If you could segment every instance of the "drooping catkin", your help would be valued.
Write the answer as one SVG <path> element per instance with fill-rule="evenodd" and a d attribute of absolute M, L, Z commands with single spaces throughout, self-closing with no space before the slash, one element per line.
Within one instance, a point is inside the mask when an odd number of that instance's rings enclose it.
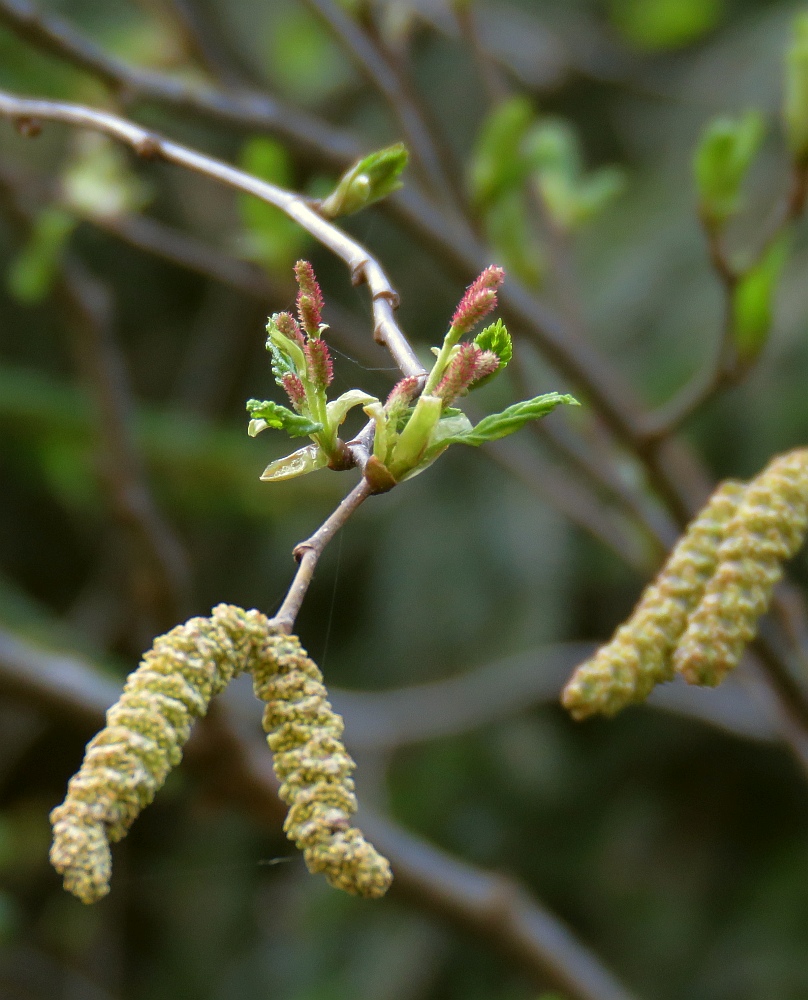
<path fill-rule="evenodd" d="M 194 618 L 158 638 L 135 672 L 129 676 L 120 699 L 107 713 L 107 726 L 89 743 L 80 771 L 70 780 L 65 802 L 51 812 L 54 837 L 50 861 L 64 877 L 65 888 L 86 903 L 93 903 L 108 893 L 111 870 L 110 843 L 122 839 L 141 810 L 152 801 L 170 771 L 179 762 L 194 719 L 204 715 L 211 700 L 238 672 L 253 671 L 258 695 L 268 701 L 265 718 L 271 748 L 290 752 L 276 768 L 283 782 L 282 797 L 292 806 L 286 828 L 303 849 L 311 871 L 324 871 L 332 884 L 351 892 L 373 896 L 382 895 L 391 881 L 389 866 L 346 820 L 356 809 L 350 773 L 354 765 L 341 744 L 342 720 L 330 710 L 318 668 L 306 657 L 295 638 L 278 634 L 262 613 L 219 604 L 208 618 Z M 294 769 L 295 750 L 301 761 Z M 294 679 L 303 676 L 302 688 Z"/>
<path fill-rule="evenodd" d="M 748 486 L 743 499 L 727 528 L 727 534 L 719 549 L 718 566 L 698 606 L 690 616 L 688 625 L 674 656 L 674 667 L 690 684 L 715 686 L 738 664 L 744 648 L 756 635 L 758 619 L 767 609 L 775 583 L 780 579 L 784 562 L 794 556 L 804 542 L 808 523 L 808 449 L 799 449 L 777 457 Z"/>
<path fill-rule="evenodd" d="M 590 659 L 576 668 L 562 695 L 562 703 L 578 721 L 595 714 L 613 715 L 629 704 L 644 700 L 656 684 L 671 680 L 673 676 L 672 654 L 687 624 L 688 615 L 696 607 L 717 564 L 717 553 L 727 527 L 741 500 L 745 487 L 740 482 L 728 481 L 719 487 L 704 510 L 691 524 L 653 583 L 647 587 L 629 620 L 619 627 L 611 640 Z"/>
<path fill-rule="evenodd" d="M 222 690 L 232 677 L 247 665 L 264 642 L 266 618 L 255 612 L 220 604 L 209 618 L 194 618 L 157 638 L 137 669 L 128 678 L 119 701 L 108 710 L 105 728 L 89 742 L 81 768 L 69 783 L 65 802 L 50 813 L 54 837 L 50 855 L 53 866 L 64 875 L 65 888 L 86 903 L 93 903 L 108 893 L 111 868 L 109 843 L 122 839 L 141 810 L 151 802 L 172 768 L 179 763 L 193 720 L 205 714 L 211 698 Z"/>
<path fill-rule="evenodd" d="M 280 798 L 290 806 L 283 829 L 303 852 L 307 866 L 312 873 L 323 873 L 331 885 L 350 893 L 372 898 L 383 896 L 392 881 L 390 865 L 349 821 L 357 806 L 351 774 L 355 765 L 340 741 L 344 723 L 330 706 L 319 669 L 307 655 L 296 637 L 277 634 L 268 639 L 268 656 L 253 671 L 256 696 L 266 703 L 264 722 L 268 744 L 273 753 L 275 771 L 281 783 Z"/>

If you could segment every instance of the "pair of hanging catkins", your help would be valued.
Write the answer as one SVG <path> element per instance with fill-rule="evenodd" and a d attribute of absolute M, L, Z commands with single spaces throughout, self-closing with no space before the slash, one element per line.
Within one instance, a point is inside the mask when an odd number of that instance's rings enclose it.
<path fill-rule="evenodd" d="M 120 699 L 107 713 L 107 725 L 89 744 L 80 771 L 70 780 L 66 800 L 51 813 L 54 835 L 50 861 L 64 877 L 65 887 L 85 903 L 93 903 L 108 893 L 111 870 L 110 843 L 122 839 L 141 810 L 150 803 L 180 758 L 194 719 L 204 715 L 212 698 L 239 672 L 251 672 L 257 697 L 266 703 L 263 721 L 280 785 L 279 796 L 289 807 L 284 830 L 302 851 L 309 870 L 323 873 L 333 886 L 367 898 L 384 895 L 392 878 L 389 864 L 349 821 L 357 806 L 351 774 L 355 765 L 341 743 L 342 719 L 331 709 L 319 670 L 295 637 L 278 632 L 262 613 L 219 604 L 208 618 L 194 618 L 157 638 L 136 671 L 129 676 Z"/>
<path fill-rule="evenodd" d="M 644 592 L 630 619 L 619 627 L 610 642 L 577 668 L 563 692 L 562 702 L 577 720 L 596 714 L 613 715 L 628 704 L 644 700 L 656 684 L 670 680 L 678 673 L 690 684 L 715 686 L 737 665 L 746 645 L 755 637 L 759 617 L 766 611 L 775 583 L 781 578 L 783 563 L 796 554 L 804 542 L 808 523 L 808 449 L 797 449 L 774 459 L 761 474 L 747 484 L 728 480 L 720 486 L 702 512 L 693 521 L 654 582 Z"/>

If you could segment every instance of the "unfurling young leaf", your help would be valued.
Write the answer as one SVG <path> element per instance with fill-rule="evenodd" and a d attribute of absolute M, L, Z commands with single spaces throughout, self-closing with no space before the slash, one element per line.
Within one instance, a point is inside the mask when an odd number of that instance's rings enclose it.
<path fill-rule="evenodd" d="M 756 265 L 740 278 L 733 294 L 734 343 L 741 363 L 750 363 L 756 359 L 766 344 L 773 320 L 773 302 L 780 276 L 788 256 L 788 241 L 784 236 L 772 245 Z"/>
<path fill-rule="evenodd" d="M 407 164 L 408 158 L 408 151 L 402 143 L 397 143 L 378 151 L 372 153 L 355 164 L 344 174 L 331 194 L 320 204 L 320 212 L 328 218 L 336 218 L 354 213 L 394 192 L 402 186 L 400 176 Z"/>
<path fill-rule="evenodd" d="M 272 401 L 261 401 L 252 399 L 247 402 L 246 407 L 252 418 L 248 430 L 249 435 L 253 437 L 268 428 L 282 429 L 292 437 L 310 436 L 323 430 L 323 424 L 311 420 L 307 417 L 296 413 Z"/>
<path fill-rule="evenodd" d="M 259 478 L 263 481 L 280 482 L 328 467 L 328 458 L 324 451 L 316 444 L 306 446 L 291 454 L 270 463 Z"/>
<path fill-rule="evenodd" d="M 529 421 L 539 419 L 549 414 L 560 404 L 580 405 L 573 396 L 553 392 L 514 404 L 500 413 L 483 418 L 477 425 L 468 430 L 463 430 L 442 441 L 445 446 L 455 443 L 476 446 L 505 437 L 519 430 Z"/>
<path fill-rule="evenodd" d="M 475 337 L 474 344 L 484 351 L 490 351 L 498 357 L 500 364 L 500 370 L 507 366 L 513 355 L 512 339 L 501 319 L 498 319 Z"/>
<path fill-rule="evenodd" d="M 739 118 L 723 116 L 712 121 L 703 132 L 694 157 L 694 170 L 698 193 L 701 213 L 707 222 L 714 225 L 721 224 L 737 212 L 741 206 L 741 187 L 765 134 L 764 120 L 758 111 L 751 110 Z"/>
<path fill-rule="evenodd" d="M 605 167 L 588 174 L 584 172 L 579 140 L 575 131 L 566 121 L 547 119 L 533 129 L 528 140 L 528 154 L 541 196 L 554 223 L 562 230 L 572 230 L 593 218 L 624 189 L 625 181 L 622 171 L 615 167 Z"/>
<path fill-rule="evenodd" d="M 792 42 L 787 55 L 785 85 L 784 116 L 789 146 L 796 162 L 801 166 L 808 166 L 808 12 L 802 12 L 796 19 L 794 24 Z"/>

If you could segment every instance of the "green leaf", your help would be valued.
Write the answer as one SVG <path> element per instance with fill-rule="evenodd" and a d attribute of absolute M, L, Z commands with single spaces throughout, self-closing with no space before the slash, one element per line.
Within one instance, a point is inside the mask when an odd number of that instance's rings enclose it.
<path fill-rule="evenodd" d="M 404 476 L 419 463 L 426 450 L 433 432 L 440 419 L 443 404 L 439 397 L 424 394 L 419 397 L 412 415 L 393 446 L 388 465 L 389 470 L 397 481 L 401 481 Z"/>
<path fill-rule="evenodd" d="M 542 122 L 532 131 L 528 139 L 529 156 L 543 200 L 552 219 L 562 229 L 571 230 L 590 220 L 623 190 L 625 183 L 624 172 L 614 167 L 605 167 L 584 175 L 580 144 L 577 134 L 570 124 L 562 120 L 551 119 Z"/>
<path fill-rule="evenodd" d="M 498 319 L 482 331 L 475 337 L 474 342 L 481 350 L 489 350 L 498 356 L 502 369 L 511 361 L 513 353 L 512 339 L 502 320 Z"/>
<path fill-rule="evenodd" d="M 26 245 L 12 262 L 7 275 L 7 287 L 10 294 L 20 302 L 31 304 L 41 301 L 49 292 L 57 274 L 63 249 L 76 225 L 76 217 L 60 208 L 51 206 L 42 210 L 37 217 Z"/>
<path fill-rule="evenodd" d="M 364 157 L 345 172 L 332 193 L 320 204 L 320 210 L 328 219 L 351 214 L 387 196 L 402 187 L 400 176 L 407 164 L 409 155 L 403 143 L 397 143 Z"/>
<path fill-rule="evenodd" d="M 789 146 L 796 162 L 801 165 L 808 165 L 808 11 L 798 15 L 794 23 L 792 41 L 787 54 L 785 84 L 784 107 L 783 112 Z"/>
<path fill-rule="evenodd" d="M 472 426 L 467 416 L 461 411 L 454 410 L 452 415 L 448 417 L 444 415 L 434 427 L 425 451 L 420 461 L 398 478 L 399 483 L 413 478 L 431 466 L 449 446 L 457 435 L 472 430 Z"/>
<path fill-rule="evenodd" d="M 259 479 L 263 481 L 271 481 L 275 482 L 288 480 L 326 467 L 328 463 L 328 456 L 315 443 L 302 448 L 295 452 L 271 463 L 267 467 Z"/>
<path fill-rule="evenodd" d="M 337 427 L 341 425 L 350 409 L 359 405 L 365 405 L 380 402 L 377 398 L 357 389 L 352 389 L 340 396 L 335 400 L 327 404 L 326 411 L 330 427 Z"/>
<path fill-rule="evenodd" d="M 741 187 L 765 134 L 765 123 L 759 112 L 751 110 L 737 118 L 723 116 L 712 121 L 703 132 L 694 157 L 694 170 L 702 214 L 713 222 L 722 223 L 738 211 L 741 206 Z"/>
<path fill-rule="evenodd" d="M 668 50 L 680 48 L 697 40 L 714 28 L 720 20 L 726 7 L 726 0 L 611 0 L 612 18 L 618 28 L 628 40 L 640 48 L 650 50 Z"/>
<path fill-rule="evenodd" d="M 740 278 L 733 294 L 734 341 L 740 362 L 747 364 L 753 362 L 764 348 L 772 326 L 774 298 L 781 273 L 788 256 L 788 240 L 785 236 L 772 245 L 756 265 Z"/>
<path fill-rule="evenodd" d="M 539 419 L 549 414 L 560 404 L 579 405 L 576 399 L 570 395 L 564 395 L 554 392 L 514 404 L 500 413 L 489 415 L 472 428 L 452 434 L 438 442 L 442 448 L 455 443 L 477 446 L 490 441 L 494 441 L 518 431 L 529 421 Z"/>
<path fill-rule="evenodd" d="M 508 273 L 517 276 L 526 284 L 534 288 L 539 286 L 546 271 L 545 254 L 530 225 L 530 214 L 527 208 L 524 187 L 505 191 L 485 209 L 485 235 Z"/>
<path fill-rule="evenodd" d="M 249 435 L 253 437 L 267 428 L 282 429 L 292 437 L 298 437 L 307 436 L 318 433 L 324 429 L 322 424 L 311 420 L 307 417 L 296 413 L 289 409 L 272 401 L 261 401 L 252 399 L 247 402 L 246 407 L 252 418 L 248 430 Z"/>
<path fill-rule="evenodd" d="M 529 100 L 524 97 L 515 97 L 501 103 L 493 110 L 482 124 L 471 160 L 469 175 L 469 187 L 473 201 L 479 205 L 488 205 L 521 185 L 529 171 L 529 164 L 521 147 L 531 123 L 535 120 L 535 112 Z"/>

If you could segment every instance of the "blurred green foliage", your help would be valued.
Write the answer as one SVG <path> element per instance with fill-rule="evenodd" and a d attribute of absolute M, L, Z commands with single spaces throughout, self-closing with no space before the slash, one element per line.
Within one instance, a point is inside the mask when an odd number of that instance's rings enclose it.
<path fill-rule="evenodd" d="M 783 54 L 799 5 L 787 0 L 478 1 L 481 23 L 517 96 L 482 110 L 473 62 L 458 37 L 429 28 L 434 7 L 418 2 L 412 49 L 415 80 L 440 122 L 497 260 L 553 298 L 552 247 L 534 195 L 568 234 L 584 317 L 597 343 L 649 403 L 662 403 L 712 359 L 723 306 L 696 216 L 709 188 L 733 249 L 754 246 L 784 187 L 784 162 L 802 150 L 803 43 L 792 49 L 785 132 L 758 148 L 756 126 L 726 135 L 708 157 L 708 183 L 693 184 L 692 157 L 707 123 L 757 107 L 768 124 L 781 119 Z M 185 545 L 194 579 L 193 612 L 224 599 L 272 610 L 294 571 L 291 548 L 324 518 L 344 491 L 346 478 L 327 471 L 285 485 L 258 482 L 272 443 L 247 438 L 244 400 L 274 392 L 263 349 L 266 306 L 136 250 L 65 214 L 51 187 L 76 155 L 75 139 L 56 126 L 27 141 L 4 127 L 0 163 L 37 185 L 38 222 L 26 240 L 0 215 L 0 267 L 17 294 L 0 296 L 0 625 L 50 648 L 79 650 L 116 670 L 130 669 L 149 638 L 138 631 L 119 533 L 104 505 L 95 412 L 76 374 L 64 311 L 48 294 L 66 244 L 113 292 L 115 328 L 134 387 L 136 431 L 156 498 Z M 511 718 L 358 762 L 359 795 L 465 860 L 515 875 L 580 936 L 641 999 L 657 1000 L 803 1000 L 808 994 L 808 810 L 804 774 L 785 747 L 740 738 L 684 716 L 639 707 L 612 721 L 575 726 L 556 705 L 537 699 Z M 0 997 L 17 1000 L 562 1000 L 529 980 L 515 962 L 400 896 L 373 905 L 344 898 L 308 876 L 283 837 L 222 805 L 182 768 L 117 850 L 112 896 L 92 910 L 67 897 L 47 863 L 48 811 L 58 802 L 91 733 L 5 696 L 0 702 Z M 427 474 L 366 505 L 324 556 L 298 629 L 333 685 L 381 690 L 425 682 L 556 642 L 606 639 L 646 581 L 478 451 L 453 448 Z M 686 428 L 715 477 L 751 475 L 774 453 L 808 441 L 805 234 L 798 230 L 755 265 L 736 291 L 737 345 L 746 358 L 761 355 L 748 380 L 706 407 Z M 329 35 L 293 1 L 211 3 L 226 45 L 273 88 L 363 135 L 365 149 L 380 149 L 401 137 Z M 311 255 L 328 297 L 345 309 L 357 339 L 372 339 L 365 290 L 352 290 L 345 270 L 276 211 L 157 164 L 124 160 L 126 183 L 151 196 L 149 213 L 218 247 L 258 261 L 284 291 L 295 259 Z M 444 330 L 462 288 L 451 270 L 375 209 L 347 220 L 348 229 L 375 250 L 402 295 L 401 322 L 422 351 Z M 63 0 L 58 12 L 122 55 L 197 80 L 185 67 L 182 35 L 149 4 Z M 323 166 L 295 159 L 267 135 L 239 135 L 147 108 L 141 118 L 284 186 L 322 191 Z M 0 31 L 0 84 L 22 91 L 100 103 L 105 93 L 85 76 L 36 51 Z M 337 392 L 359 385 L 383 399 L 396 377 L 383 351 L 375 362 L 334 338 Z M 535 393 L 568 388 L 518 336 L 514 345 Z M 482 390 L 485 413 L 519 399 L 503 378 Z M 620 454 L 614 472 L 657 504 L 636 463 Z M 553 83 L 537 84 L 523 69 L 539 51 L 553 57 Z M 554 462 L 550 448 L 521 431 L 525 454 Z M 145 198 L 113 204 L 113 213 L 142 210 Z M 808 570 L 802 555 L 793 572 L 804 588 Z M 89 185 L 99 198 L 110 191 L 96 175 Z M 598 432 L 585 405 L 579 426 Z"/>

